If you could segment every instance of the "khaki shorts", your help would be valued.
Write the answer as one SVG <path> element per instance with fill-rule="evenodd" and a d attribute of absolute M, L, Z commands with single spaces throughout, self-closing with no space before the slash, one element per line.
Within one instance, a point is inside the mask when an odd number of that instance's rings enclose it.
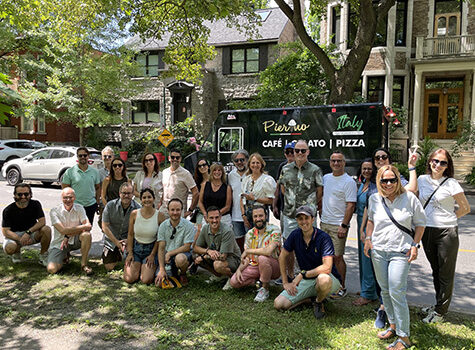
<path fill-rule="evenodd" d="M 336 225 L 328 224 L 322 222 L 321 225 L 321 230 L 325 232 L 331 237 L 334 247 L 335 252 L 335 256 L 343 256 L 345 252 L 345 248 L 347 237 L 341 238 L 338 237 L 338 230 L 340 226 Z"/>
<path fill-rule="evenodd" d="M 280 294 L 289 300 L 293 305 L 305 299 L 317 296 L 316 285 L 316 278 L 312 279 L 302 279 L 297 287 L 297 291 L 296 295 L 292 296 L 285 290 Z M 332 282 L 331 291 L 327 294 L 330 295 L 337 292 L 341 287 L 340 281 L 332 274 L 330 274 Z"/>
<path fill-rule="evenodd" d="M 19 243 L 15 241 L 7 238 L 6 237 L 3 243 L 3 249 L 6 254 L 6 246 L 12 243 L 18 244 Z M 32 244 L 35 244 L 40 242 L 40 241 L 37 237 L 37 236 L 39 233 L 39 231 L 34 231 L 30 236 L 33 242 Z M 18 236 L 22 237 L 26 232 L 27 231 L 17 231 L 19 232 L 15 232 Z"/>

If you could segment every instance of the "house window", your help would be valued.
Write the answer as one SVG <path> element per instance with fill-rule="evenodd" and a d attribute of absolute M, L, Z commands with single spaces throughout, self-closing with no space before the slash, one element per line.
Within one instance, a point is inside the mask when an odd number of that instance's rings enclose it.
<path fill-rule="evenodd" d="M 132 123 L 156 123 L 160 122 L 159 108 L 159 101 L 133 101 L 132 104 L 135 108 L 132 112 Z"/>
<path fill-rule="evenodd" d="M 460 35 L 460 23 L 462 4 L 461 6 L 461 1 L 445 0 L 436 0 L 435 5 L 434 23 L 435 25 L 434 32 L 434 36 L 451 36 Z"/>
<path fill-rule="evenodd" d="M 405 77 L 403 76 L 394 76 L 393 79 L 393 89 L 392 102 L 392 106 L 397 107 L 403 107 L 404 101 L 404 83 Z"/>
<path fill-rule="evenodd" d="M 44 116 L 40 116 L 35 118 L 30 118 L 22 117 L 21 120 L 21 132 L 28 133 L 45 133 L 46 131 L 45 122 L 45 118 Z"/>
<path fill-rule="evenodd" d="M 164 69 L 165 65 L 163 61 L 163 57 L 164 51 L 144 51 L 136 56 L 136 60 L 139 66 L 140 71 L 139 76 L 150 76 L 155 77 L 159 75 L 159 71 Z"/>
<path fill-rule="evenodd" d="M 357 31 L 360 17 L 357 13 L 355 7 L 349 6 L 348 29 L 348 48 L 352 47 L 356 38 Z M 373 47 L 382 46 L 386 46 L 387 32 L 387 25 L 388 19 L 387 14 L 377 25 L 376 32 L 373 44 Z M 373 0 L 373 6 L 377 6 L 380 1 Z"/>
<path fill-rule="evenodd" d="M 45 133 L 46 131 L 45 121 L 45 117 L 43 116 L 39 116 L 41 117 L 37 117 L 37 132 L 40 133 Z"/>
<path fill-rule="evenodd" d="M 251 48 L 242 48 L 232 49 L 231 54 L 231 73 L 254 73 L 259 71 L 259 47 L 253 47 Z"/>
<path fill-rule="evenodd" d="M 395 42 L 395 46 L 406 46 L 406 42 L 407 12 L 407 0 L 398 0 L 396 6 L 396 23 Z"/>
<path fill-rule="evenodd" d="M 341 15 L 341 6 L 335 6 L 333 7 L 332 8 L 332 22 L 331 33 L 332 37 L 331 38 L 331 42 L 335 44 L 339 44 L 341 41 L 340 31 Z"/>
<path fill-rule="evenodd" d="M 384 100 L 384 89 L 385 77 L 383 76 L 378 76 L 374 77 L 368 77 L 368 89 L 367 96 L 368 102 L 383 102 Z"/>

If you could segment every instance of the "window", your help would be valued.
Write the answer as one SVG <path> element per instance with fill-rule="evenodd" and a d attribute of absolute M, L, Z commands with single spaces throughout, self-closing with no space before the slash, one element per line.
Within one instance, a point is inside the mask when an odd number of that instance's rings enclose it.
<path fill-rule="evenodd" d="M 45 121 L 45 117 L 43 116 L 39 116 L 41 117 L 37 117 L 37 132 L 40 133 L 44 133 L 46 132 Z"/>
<path fill-rule="evenodd" d="M 332 7 L 332 19 L 331 36 L 332 34 L 331 42 L 335 44 L 339 44 L 341 41 L 340 31 L 341 15 L 341 6 L 336 6 Z"/>
<path fill-rule="evenodd" d="M 404 83 L 405 77 L 403 76 L 394 76 L 393 79 L 393 89 L 392 102 L 392 106 L 397 107 L 403 107 L 404 101 Z"/>
<path fill-rule="evenodd" d="M 136 60 L 140 68 L 139 76 L 150 76 L 155 77 L 159 75 L 159 71 L 164 69 L 165 65 L 163 61 L 163 57 L 164 51 L 144 51 L 136 56 Z"/>
<path fill-rule="evenodd" d="M 218 152 L 223 153 L 232 153 L 238 150 L 243 148 L 243 128 L 239 127 L 237 128 L 220 128 L 218 134 Z"/>
<path fill-rule="evenodd" d="M 396 23 L 395 42 L 395 46 L 406 46 L 406 37 L 407 15 L 407 0 L 398 0 L 396 6 Z"/>
<path fill-rule="evenodd" d="M 53 151 L 50 158 L 53 159 L 69 158 L 74 156 L 74 154 L 68 151 L 64 150 L 53 150 Z"/>
<path fill-rule="evenodd" d="M 21 120 L 21 132 L 28 133 L 46 133 L 45 118 L 44 116 L 40 116 L 35 118 L 30 118 L 22 117 Z"/>
<path fill-rule="evenodd" d="M 357 31 L 359 22 L 359 17 L 361 17 L 357 13 L 355 8 L 349 5 L 348 30 L 348 48 L 352 47 L 356 38 Z M 380 21 L 377 25 L 375 39 L 374 37 L 373 47 L 382 46 L 386 46 L 387 32 L 387 25 L 388 19 L 387 14 L 384 19 Z M 379 1 L 373 0 L 373 6 L 377 5 Z"/>
<path fill-rule="evenodd" d="M 383 102 L 384 100 L 384 89 L 385 77 L 383 76 L 379 76 L 375 77 L 368 77 L 368 94 L 367 96 L 368 102 Z"/>
<path fill-rule="evenodd" d="M 160 108 L 159 105 L 159 101 L 133 101 L 132 104 L 135 108 L 132 112 L 132 123 L 160 123 L 160 118 L 159 112 Z"/>
<path fill-rule="evenodd" d="M 231 73 L 254 73 L 259 71 L 259 47 L 254 47 L 252 48 L 246 48 L 232 49 L 231 54 Z"/>
<path fill-rule="evenodd" d="M 44 159 L 48 159 L 48 157 L 50 150 L 42 150 L 33 154 L 32 157 L 35 160 Z"/>

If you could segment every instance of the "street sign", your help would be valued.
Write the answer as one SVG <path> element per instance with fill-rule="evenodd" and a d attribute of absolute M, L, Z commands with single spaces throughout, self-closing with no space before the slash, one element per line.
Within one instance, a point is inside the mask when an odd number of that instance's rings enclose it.
<path fill-rule="evenodd" d="M 158 137 L 158 140 L 166 147 L 173 141 L 174 137 L 167 129 L 164 129 Z"/>

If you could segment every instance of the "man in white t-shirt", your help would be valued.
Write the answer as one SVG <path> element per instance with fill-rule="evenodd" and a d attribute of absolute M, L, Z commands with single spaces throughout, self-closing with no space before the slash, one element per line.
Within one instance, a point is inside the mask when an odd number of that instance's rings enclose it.
<path fill-rule="evenodd" d="M 347 292 L 345 286 L 346 268 L 346 264 L 343 257 L 350 223 L 355 208 L 357 195 L 357 187 L 355 182 L 345 171 L 345 156 L 340 152 L 335 150 L 330 157 L 330 166 L 333 172 L 323 176 L 323 182 L 324 187 L 323 196 L 323 201 L 321 219 L 321 229 L 325 232 L 330 235 L 335 249 L 335 255 L 334 259 L 335 265 L 342 279 L 342 287 L 338 292 L 332 295 L 333 299 L 344 297 Z"/>

